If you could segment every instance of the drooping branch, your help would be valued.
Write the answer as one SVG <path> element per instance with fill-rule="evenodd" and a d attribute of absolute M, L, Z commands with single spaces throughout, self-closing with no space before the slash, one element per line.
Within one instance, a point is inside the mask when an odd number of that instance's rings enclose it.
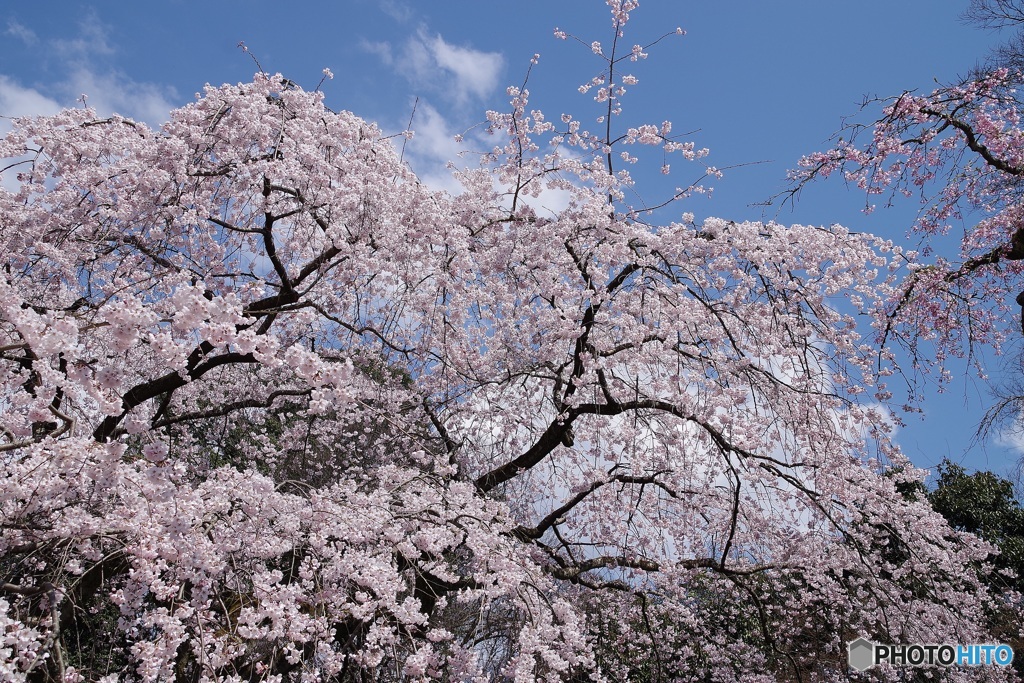
<path fill-rule="evenodd" d="M 695 415 L 687 413 L 668 401 L 650 398 L 604 403 L 582 403 L 568 408 L 554 421 L 547 428 L 533 446 L 517 457 L 478 477 L 475 482 L 476 487 L 484 493 L 489 491 L 537 465 L 561 443 L 577 418 L 584 415 L 612 416 L 647 410 L 669 414 L 700 426 L 710 437 L 722 453 L 731 453 L 750 458 L 757 458 L 755 454 L 730 442 L 722 431 Z"/>
<path fill-rule="evenodd" d="M 106 417 L 93 432 L 93 438 L 101 443 L 107 441 L 116 435 L 119 425 L 131 410 L 147 401 L 185 386 L 188 382 L 196 380 L 215 368 L 236 363 L 249 364 L 258 362 L 252 353 L 230 352 L 208 358 L 204 363 L 199 361 L 204 358 L 203 351 L 210 353 L 214 347 L 205 341 L 190 356 L 185 375 L 177 372 L 172 372 L 138 385 L 126 392 L 122 399 L 122 411 L 120 415 Z"/>
<path fill-rule="evenodd" d="M 532 540 L 541 538 L 547 530 L 564 519 L 566 515 L 598 489 L 612 483 L 618 483 L 632 485 L 653 485 L 660 488 L 673 498 L 677 498 L 683 493 L 696 494 L 694 491 L 677 492 L 656 479 L 659 473 L 644 476 L 617 474 L 593 482 L 588 486 L 579 491 L 564 503 L 550 512 L 533 527 L 529 527 L 521 525 L 515 528 L 512 533 L 522 540 Z"/>
<path fill-rule="evenodd" d="M 309 397 L 311 390 L 304 390 L 277 390 L 272 392 L 264 398 L 259 399 L 255 398 L 222 403 L 207 410 L 193 411 L 172 416 L 154 421 L 150 426 L 154 429 L 159 429 L 176 424 L 198 420 L 224 416 L 248 408 L 270 408 L 279 397 Z"/>
<path fill-rule="evenodd" d="M 510 461 L 478 477 L 474 482 L 477 489 L 482 493 L 486 493 L 517 476 L 521 473 L 534 467 L 563 442 L 571 427 L 571 419 L 553 421 L 546 429 L 537 441 L 524 453 Z"/>
<path fill-rule="evenodd" d="M 591 571 L 603 569 L 634 569 L 652 573 L 663 571 L 663 564 L 647 558 L 618 555 L 602 555 L 563 566 L 550 568 L 549 572 L 557 578 L 572 580 L 578 579 L 581 575 Z M 685 558 L 672 561 L 673 565 L 686 569 L 708 569 L 727 576 L 749 576 L 783 568 L 779 565 L 770 563 L 747 566 L 734 566 L 724 565 L 718 558 Z"/>
<path fill-rule="evenodd" d="M 962 133 L 968 148 L 978 154 L 987 164 L 1004 173 L 1016 176 L 1024 175 L 1024 168 L 1018 167 L 996 156 L 979 138 L 972 126 L 950 114 L 928 106 L 922 106 L 921 111 L 926 114 L 937 118 L 951 125 Z"/>

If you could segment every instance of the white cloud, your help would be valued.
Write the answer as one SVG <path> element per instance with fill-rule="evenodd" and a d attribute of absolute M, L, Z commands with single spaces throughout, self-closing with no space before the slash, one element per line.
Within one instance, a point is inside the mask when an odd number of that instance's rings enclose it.
<path fill-rule="evenodd" d="M 521 194 L 520 199 L 535 210 L 539 216 L 553 217 L 557 215 L 568 207 L 572 195 L 570 191 L 563 189 L 545 186 L 536 197 Z"/>
<path fill-rule="evenodd" d="M 448 162 L 456 162 L 465 147 L 461 144 L 455 141 L 455 133 L 450 124 L 438 110 L 423 100 L 418 103 L 412 127 L 415 136 L 405 146 L 404 155 L 409 164 L 423 183 L 435 190 L 444 190 L 457 195 L 461 190 L 461 186 L 452 176 L 452 170 L 447 166 Z"/>
<path fill-rule="evenodd" d="M 31 46 L 38 42 L 38 38 L 35 33 L 23 25 L 12 19 L 8 19 L 7 27 L 5 34 L 15 37 L 27 45 Z"/>
<path fill-rule="evenodd" d="M 1020 456 L 1024 458 L 1024 421 L 1019 419 L 997 431 L 994 438 L 995 444 L 1012 450 Z"/>
<path fill-rule="evenodd" d="M 505 61 L 500 53 L 482 51 L 450 44 L 440 35 L 428 36 L 425 30 L 421 29 L 397 50 L 388 42 L 362 41 L 361 46 L 365 51 L 376 55 L 385 65 L 393 68 L 410 82 L 420 86 L 424 86 L 449 98 L 457 105 L 463 105 L 471 98 L 483 99 L 497 87 Z"/>
<path fill-rule="evenodd" d="M 393 19 L 401 23 L 407 22 L 411 20 L 414 13 L 412 7 L 405 3 L 397 0 L 380 0 L 379 6 L 382 11 Z"/>
<path fill-rule="evenodd" d="M 61 108 L 58 102 L 45 96 L 34 89 L 24 87 L 5 76 L 0 75 L 0 137 L 5 135 L 12 129 L 11 118 L 51 115 L 58 112 Z M 16 191 L 19 185 L 16 179 L 16 171 L 12 170 L 3 174 L 0 178 L 0 186 L 12 192 Z"/>
<path fill-rule="evenodd" d="M 60 110 L 60 104 L 56 101 L 31 88 L 24 87 L 0 73 L 0 117 L 0 127 L 6 126 L 6 120 L 14 117 L 48 115 L 56 113 Z"/>
<path fill-rule="evenodd" d="M 106 58 L 116 54 L 116 44 L 110 38 L 108 29 L 94 14 L 89 13 L 79 23 L 78 33 L 74 38 L 48 41 L 44 47 L 50 54 L 60 58 L 65 74 L 45 90 L 24 87 L 0 73 L 0 116 L 7 117 L 54 114 L 62 107 L 78 106 L 83 94 L 88 105 L 96 109 L 101 116 L 117 113 L 155 126 L 164 122 L 178 97 L 173 89 L 155 84 L 135 81 L 119 70 L 105 66 Z M 5 32 L 30 45 L 39 41 L 34 31 L 10 19 Z M 9 126 L 0 121 L 0 131 L 9 130 Z"/>
<path fill-rule="evenodd" d="M 64 107 L 76 106 L 84 94 L 87 104 L 95 109 L 102 117 L 115 113 L 157 126 L 163 123 L 174 106 L 175 93 L 173 89 L 150 83 L 139 83 L 116 71 L 103 72 L 87 66 L 80 66 L 72 69 L 65 80 L 55 85 L 53 89 L 56 99 L 35 89 L 22 86 L 7 76 L 0 74 L 0 135 L 10 130 L 9 119 L 24 116 L 52 115 Z"/>
<path fill-rule="evenodd" d="M 403 156 L 422 182 L 433 189 L 459 194 L 464 188 L 452 175 L 451 163 L 458 168 L 475 167 L 479 155 L 467 150 L 491 150 L 495 144 L 495 138 L 484 135 L 479 127 L 466 130 L 464 114 L 469 99 L 483 100 L 498 86 L 505 60 L 499 53 L 486 52 L 451 44 L 439 35 L 432 36 L 422 28 L 401 44 L 363 40 L 360 45 L 362 50 L 373 55 L 416 87 L 430 91 L 432 103 L 421 97 L 411 126 L 415 136 L 404 145 Z M 570 191 L 543 186 L 537 189 L 538 197 L 521 195 L 519 200 L 529 205 L 542 215 L 554 215 L 569 205 Z M 499 193 L 509 191 L 496 183 L 494 189 Z M 465 135 L 465 142 L 456 142 L 456 135 Z M 397 124 L 404 130 L 406 121 Z"/>
<path fill-rule="evenodd" d="M 446 119 L 429 103 L 422 102 L 418 105 L 416 116 L 413 122 L 413 127 L 415 134 L 412 144 L 417 153 L 424 154 L 442 163 L 454 160 L 462 150 L 463 146 L 455 140 L 455 133 Z"/>
<path fill-rule="evenodd" d="M 495 145 L 495 139 L 481 132 L 479 128 L 466 131 L 458 127 L 427 101 L 421 99 L 417 105 L 411 128 L 414 132 L 413 138 L 404 145 L 403 158 L 416 173 L 421 182 L 435 190 L 443 190 L 453 194 L 460 194 L 464 189 L 459 181 L 452 176 L 453 168 L 474 168 L 480 156 L 471 150 L 489 150 Z M 541 216 L 554 216 L 568 207 L 572 194 L 567 190 L 548 187 L 545 179 L 541 179 L 536 198 L 523 192 L 518 200 L 529 205 Z M 510 188 L 503 186 L 493 177 L 493 189 L 500 194 L 510 194 Z M 456 135 L 466 136 L 464 141 L 456 141 Z"/>
<path fill-rule="evenodd" d="M 438 35 L 427 43 L 432 55 L 438 66 L 454 75 L 460 93 L 474 95 L 479 98 L 483 98 L 496 87 L 504 62 L 503 57 L 498 53 L 489 53 L 452 45 L 443 40 L 442 36 Z"/>
<path fill-rule="evenodd" d="M 96 55 L 113 55 L 116 50 L 110 44 L 107 27 L 101 22 L 95 14 L 90 12 L 79 23 L 79 33 L 76 38 L 69 40 L 56 40 L 52 42 L 53 49 L 59 54 L 67 59 L 86 58 Z"/>
<path fill-rule="evenodd" d="M 159 86 L 155 84 L 136 82 L 119 70 L 100 67 L 95 60 L 116 54 L 116 49 L 110 38 L 108 29 L 93 13 L 89 13 L 79 22 L 79 35 L 72 40 L 56 41 L 53 46 L 56 52 L 64 57 L 68 68 L 68 77 L 59 87 L 66 99 L 74 101 L 78 100 L 84 95 L 89 106 L 95 108 L 100 115 L 118 114 L 158 126 L 165 121 L 176 97 L 173 89 Z"/>
<path fill-rule="evenodd" d="M 175 94 L 173 90 L 150 83 L 139 83 L 116 71 L 103 73 L 88 67 L 80 67 L 73 70 L 61 88 L 68 97 L 77 99 L 85 94 L 87 104 L 96 109 L 101 116 L 116 113 L 157 126 L 167 120 L 169 112 L 174 106 L 173 99 Z"/>
<path fill-rule="evenodd" d="M 465 132 L 465 122 L 460 120 L 468 102 L 485 98 L 498 86 L 505 61 L 500 53 L 482 51 L 449 43 L 440 35 L 431 35 L 421 27 L 403 43 L 364 40 L 359 44 L 362 50 L 377 57 L 382 64 L 392 69 L 419 90 L 421 97 L 412 126 L 415 137 L 405 145 L 404 154 L 406 160 L 424 183 L 435 189 L 461 193 L 461 185 L 452 177 L 449 162 L 464 166 L 458 159 L 468 146 L 455 141 L 455 136 Z M 494 140 L 481 145 L 471 145 L 483 149 L 490 149 Z M 457 113 L 454 117 L 443 114 L 442 110 L 450 112 L 453 106 Z M 429 93 L 435 104 L 429 104 L 423 96 Z"/>
<path fill-rule="evenodd" d="M 387 66 L 392 66 L 394 62 L 391 45 L 385 41 L 376 42 L 363 39 L 360 43 L 360 47 L 365 51 L 375 55 Z"/>
<path fill-rule="evenodd" d="M 396 65 L 403 71 L 403 75 L 412 82 L 438 82 L 442 75 L 421 32 L 415 39 L 409 39 L 404 47 L 400 62 Z"/>

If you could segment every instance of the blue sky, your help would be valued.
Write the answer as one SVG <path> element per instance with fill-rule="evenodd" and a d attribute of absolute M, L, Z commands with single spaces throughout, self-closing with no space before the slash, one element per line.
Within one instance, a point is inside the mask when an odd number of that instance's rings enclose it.
<path fill-rule="evenodd" d="M 482 120 L 485 109 L 506 108 L 505 86 L 520 84 L 534 52 L 542 55 L 529 80 L 533 103 L 553 117 L 568 111 L 582 118 L 597 115 L 592 98 L 575 92 L 600 66 L 584 46 L 552 36 L 556 26 L 586 41 L 610 39 L 610 17 L 602 0 L 523 0 L 519 2 L 376 0 L 283 3 L 260 0 L 165 0 L 134 3 L 55 1 L 5 4 L 0 23 L 0 116 L 44 114 L 75 104 L 82 93 L 102 113 L 114 111 L 158 125 L 168 109 L 188 102 L 203 85 L 250 80 L 257 66 L 237 45 L 243 41 L 267 72 L 280 72 L 306 87 L 314 87 L 327 66 L 336 77 L 323 86 L 331 108 L 349 109 L 393 132 L 404 128 L 419 97 L 408 158 L 427 181 L 445 186 L 443 162 L 460 151 L 452 137 Z M 793 206 L 765 208 L 759 204 L 785 188 L 785 175 L 802 154 L 821 149 L 867 96 L 885 96 L 955 80 L 999 42 L 1001 36 L 965 25 L 958 18 L 967 1 L 937 3 L 932 0 L 799 0 L 704 2 L 677 0 L 643 0 L 627 28 L 626 43 L 645 42 L 680 25 L 687 34 L 664 41 L 633 71 L 640 80 L 623 102 L 628 112 L 652 121 L 673 120 L 675 132 L 693 131 L 689 139 L 711 151 L 707 162 L 726 171 L 710 198 L 691 199 L 678 210 L 733 219 L 775 219 L 785 223 L 841 224 L 902 241 L 918 207 L 909 202 L 864 216 L 864 196 L 836 181 L 810 186 Z M 924 419 L 909 415 L 898 440 L 917 465 L 930 468 L 946 456 L 967 466 L 1009 474 L 1024 449 L 1024 439 L 1003 435 L 972 446 L 973 433 L 991 399 L 988 386 L 965 373 L 942 394 L 928 391 Z M 699 168 L 675 170 L 671 182 L 684 185 L 699 174 Z M 996 378 L 1005 362 L 993 357 L 986 368 Z M 661 182 L 653 165 L 649 182 Z"/>

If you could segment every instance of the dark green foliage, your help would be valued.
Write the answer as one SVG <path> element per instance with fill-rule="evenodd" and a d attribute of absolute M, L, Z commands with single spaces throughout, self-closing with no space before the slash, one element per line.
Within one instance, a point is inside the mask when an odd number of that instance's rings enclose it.
<path fill-rule="evenodd" d="M 1021 595 L 1024 591 L 1024 509 L 1015 496 L 1012 482 L 987 471 L 969 474 L 960 466 L 945 459 L 938 467 L 938 478 L 933 489 L 926 496 L 935 510 L 941 514 L 953 528 L 972 533 L 997 546 L 1000 553 L 990 559 L 994 571 L 985 572 L 982 577 L 994 595 L 1006 597 L 1003 606 L 993 609 L 989 615 L 989 628 L 995 638 L 1012 646 L 1016 654 L 1012 666 L 1024 679 L 1024 640 L 1021 636 Z"/>
<path fill-rule="evenodd" d="M 992 561 L 997 570 L 1012 570 L 1017 576 L 1010 579 L 998 571 L 989 578 L 990 587 L 998 591 L 1009 589 L 1024 592 L 1024 509 L 1015 497 L 1013 483 L 990 472 L 978 472 L 968 475 L 962 467 L 945 459 L 938 467 L 938 477 L 934 489 L 927 494 L 932 507 L 943 516 L 953 528 L 972 533 L 997 546 L 1000 552 Z"/>

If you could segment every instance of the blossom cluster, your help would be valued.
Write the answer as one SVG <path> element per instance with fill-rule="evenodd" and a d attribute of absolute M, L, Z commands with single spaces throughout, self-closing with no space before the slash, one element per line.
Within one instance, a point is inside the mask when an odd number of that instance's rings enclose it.
<path fill-rule="evenodd" d="M 890 357 L 863 339 L 859 313 L 882 319 L 898 289 L 891 245 L 841 228 L 692 218 L 649 225 L 627 200 L 636 183 L 613 154 L 643 144 L 699 163 L 706 152 L 673 137 L 670 122 L 587 130 L 577 117 L 550 119 L 531 106 L 527 87 L 510 88 L 511 112 L 487 114 L 494 145 L 476 168 L 455 173 L 464 190 L 457 196 L 423 186 L 377 127 L 276 75 L 260 74 L 250 83 L 208 88 L 160 129 L 83 108 L 19 122 L 0 144 L 5 183 L 0 191 L 0 564 L 0 676 L 13 680 L 379 681 L 764 680 L 775 675 L 846 681 L 844 638 L 851 629 L 884 642 L 985 641 L 984 614 L 992 602 L 974 573 L 990 549 L 952 531 L 923 501 L 902 498 L 899 485 L 920 477 L 889 440 L 885 405 Z M 597 86 L 606 117 L 632 79 L 612 71 Z M 568 194 L 567 208 L 543 216 L 530 200 L 552 189 Z M 637 3 L 609 0 L 617 32 Z"/>

